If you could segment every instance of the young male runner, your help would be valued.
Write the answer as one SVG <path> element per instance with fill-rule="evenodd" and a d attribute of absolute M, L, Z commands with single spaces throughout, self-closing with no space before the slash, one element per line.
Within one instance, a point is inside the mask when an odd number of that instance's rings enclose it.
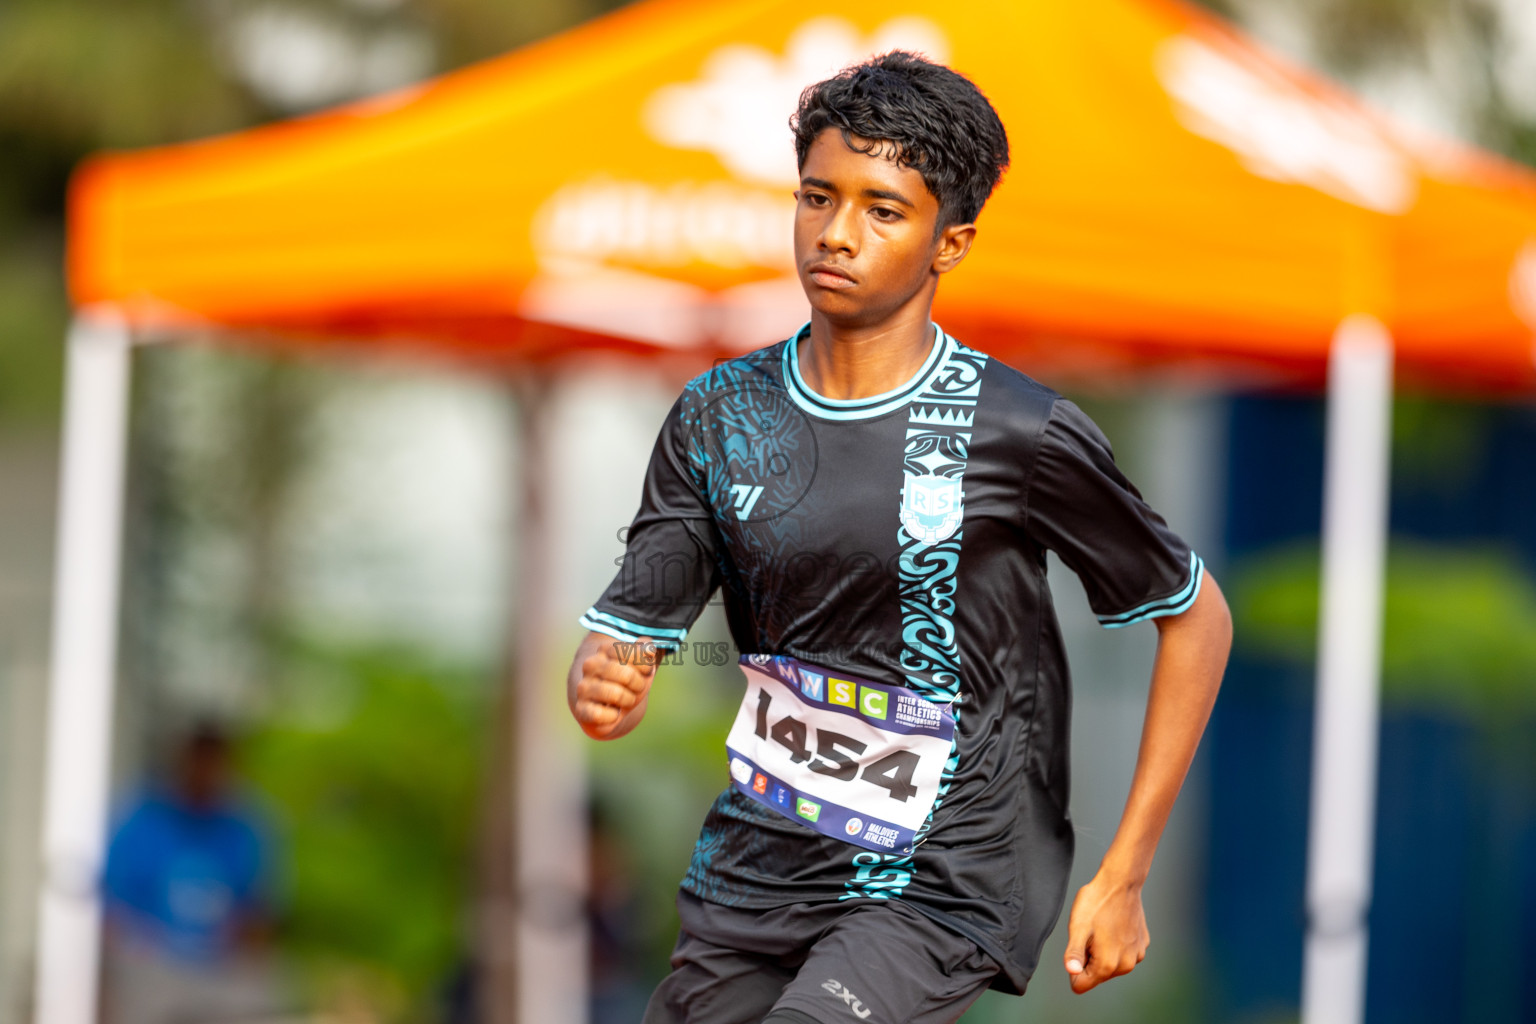
<path fill-rule="evenodd" d="M 721 365 L 689 382 L 660 431 L 619 575 L 581 621 L 590 629 L 568 676 L 571 710 L 590 737 L 616 739 L 640 724 L 656 668 L 635 656 L 636 645 L 675 648 L 718 587 L 749 684 L 727 744 L 732 782 L 708 813 L 677 901 L 682 927 L 669 974 L 651 999 L 646 1024 L 899 1024 L 953 1021 L 987 987 L 1022 993 L 1062 907 L 1074 844 L 1067 808 L 1069 685 L 1063 645 L 1045 580 L 1048 549 L 1080 575 L 1094 610 L 1107 628 L 1155 618 L 1160 637 L 1138 763 L 1125 813 L 1098 871 L 1073 902 L 1065 967 L 1078 993 L 1134 968 L 1149 944 L 1140 895 L 1154 851 L 1213 704 L 1231 639 L 1226 603 L 1199 560 L 1116 469 L 1107 441 L 1081 410 L 1045 387 L 949 336 L 928 319 L 939 278 L 960 264 L 976 238 L 975 220 L 1009 159 L 1005 131 L 986 99 L 961 75 L 899 51 L 853 67 L 805 92 L 792 123 L 801 173 L 794 227 L 795 258 L 813 317 L 793 338 Z"/>

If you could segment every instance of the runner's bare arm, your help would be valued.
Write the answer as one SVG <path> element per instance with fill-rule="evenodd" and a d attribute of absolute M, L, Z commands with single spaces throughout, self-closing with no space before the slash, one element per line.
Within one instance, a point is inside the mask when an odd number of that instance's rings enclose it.
<path fill-rule="evenodd" d="M 1130 972 L 1144 957 L 1150 941 L 1140 896 L 1159 840 L 1191 763 L 1217 695 L 1231 643 L 1232 629 L 1229 609 L 1214 579 L 1206 572 L 1196 602 L 1183 614 L 1156 619 L 1159 641 L 1137 763 L 1122 820 L 1094 878 L 1076 894 L 1069 921 L 1069 939 L 1064 961 L 1074 992 L 1082 993 L 1109 979 Z"/>
<path fill-rule="evenodd" d="M 589 632 L 576 651 L 567 679 L 568 702 L 574 717 L 589 737 L 601 740 L 615 739 L 633 730 L 644 717 L 650 688 L 660 653 L 648 638 L 635 643 L 625 643 L 598 632 Z"/>

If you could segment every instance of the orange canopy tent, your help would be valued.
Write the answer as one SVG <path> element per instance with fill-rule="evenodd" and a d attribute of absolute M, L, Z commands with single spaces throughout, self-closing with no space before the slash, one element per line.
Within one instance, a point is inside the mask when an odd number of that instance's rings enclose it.
<path fill-rule="evenodd" d="M 407 341 L 520 363 L 609 348 L 700 362 L 783 338 L 806 315 L 787 242 L 795 168 L 785 123 L 801 87 L 868 53 L 905 46 L 946 61 L 982 85 L 1010 130 L 1015 164 L 981 218 L 978 248 L 941 290 L 937 317 L 954 335 L 1039 374 L 1112 371 L 1176 359 L 1330 384 L 1322 639 L 1308 897 L 1307 1020 L 1357 1021 L 1363 996 L 1387 437 L 1392 372 L 1446 386 L 1527 391 L 1536 381 L 1536 178 L 1488 156 L 1398 129 L 1318 78 L 1258 50 L 1215 19 L 1169 0 L 904 0 L 812 18 L 787 0 L 647 0 L 570 33 L 433 82 L 319 115 L 203 142 L 90 160 L 76 177 L 70 201 L 68 268 L 72 297 L 82 311 L 70 343 L 44 840 L 48 882 L 42 895 L 37 1020 L 50 1024 L 93 1020 L 97 914 L 90 883 L 102 853 L 112 693 L 128 350 L 131 333 L 212 325 L 314 343 Z"/>
<path fill-rule="evenodd" d="M 1365 110 L 1333 86 L 1259 51 L 1209 16 L 1165 0 L 1094 0 L 1075 4 L 914 0 L 810 19 L 786 0 L 651 0 L 495 61 L 333 112 L 194 144 L 95 159 L 78 176 L 71 199 L 69 277 L 77 304 L 113 303 L 138 324 L 209 322 L 326 337 L 410 336 L 536 359 L 594 344 L 733 351 L 772 342 L 799 323 L 805 306 L 793 277 L 787 234 L 795 170 L 786 120 L 802 86 L 869 52 L 904 45 L 941 57 L 982 84 L 1011 133 L 1015 164 L 982 217 L 980 242 L 964 270 L 945 282 L 937 315 L 952 333 L 1031 368 L 1207 355 L 1320 371 L 1334 327 L 1348 312 L 1372 312 L 1394 336 L 1400 374 L 1507 388 L 1532 384 L 1536 269 L 1536 177 L 1458 146 L 1414 137 Z"/>

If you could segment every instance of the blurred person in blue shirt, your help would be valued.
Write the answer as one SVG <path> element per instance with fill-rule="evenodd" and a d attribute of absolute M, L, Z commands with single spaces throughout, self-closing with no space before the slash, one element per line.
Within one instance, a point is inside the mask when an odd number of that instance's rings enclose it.
<path fill-rule="evenodd" d="M 107 1012 L 113 1024 L 152 1024 L 254 1018 L 276 1009 L 278 986 L 266 954 L 271 919 L 269 893 L 272 844 L 258 813 L 238 799 L 233 790 L 230 741 L 222 731 L 206 724 L 193 731 L 180 745 L 167 784 L 151 788 L 127 807 L 110 840 L 103 883 L 106 916 Z"/>

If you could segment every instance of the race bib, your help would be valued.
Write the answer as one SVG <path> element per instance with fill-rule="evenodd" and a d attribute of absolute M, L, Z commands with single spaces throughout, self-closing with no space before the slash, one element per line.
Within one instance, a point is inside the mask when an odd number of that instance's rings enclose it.
<path fill-rule="evenodd" d="M 915 835 L 933 810 L 945 764 L 951 752 L 955 722 L 951 710 L 903 687 L 866 680 L 814 666 L 789 656 L 743 655 L 740 661 L 749 685 L 726 743 L 732 780 L 744 795 L 825 835 L 882 853 L 910 853 Z"/>

